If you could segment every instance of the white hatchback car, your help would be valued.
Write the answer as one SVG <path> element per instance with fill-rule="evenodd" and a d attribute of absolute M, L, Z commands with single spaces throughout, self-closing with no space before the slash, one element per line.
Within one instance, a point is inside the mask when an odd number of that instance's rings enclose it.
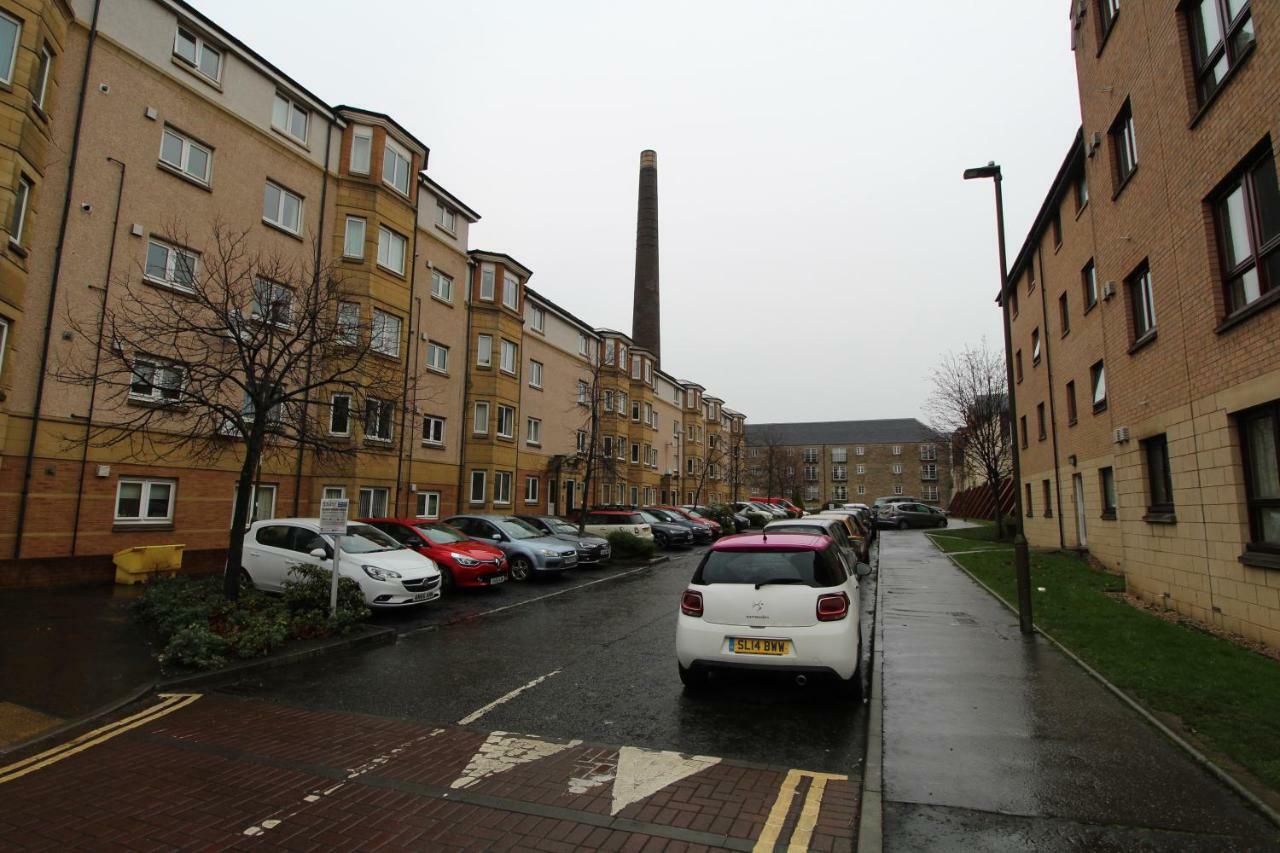
<path fill-rule="evenodd" d="M 836 542 L 826 535 L 786 533 L 778 534 L 745 534 L 718 540 L 706 554 L 682 596 L 675 636 L 680 678 L 687 688 L 701 687 L 715 670 L 781 671 L 794 676 L 798 685 L 815 676 L 835 677 L 843 693 L 856 697 L 861 691 L 861 641 L 859 621 L 858 579 L 871 571 L 869 565 L 848 563 Z"/>
<path fill-rule="evenodd" d="M 425 603 L 439 598 L 441 593 L 441 574 L 434 561 L 403 545 L 369 524 L 350 522 L 341 543 L 340 576 L 355 581 L 361 588 L 367 605 L 373 608 L 389 608 Z M 320 534 L 318 519 L 272 519 L 255 522 L 246 534 L 242 560 L 242 572 L 256 588 L 272 592 L 281 592 L 295 565 L 313 565 L 329 569 L 333 560 L 333 537 Z"/>

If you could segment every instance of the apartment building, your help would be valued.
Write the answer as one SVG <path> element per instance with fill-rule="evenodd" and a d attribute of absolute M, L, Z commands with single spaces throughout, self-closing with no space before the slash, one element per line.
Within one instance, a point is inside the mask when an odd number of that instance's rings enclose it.
<path fill-rule="evenodd" d="M 141 310 L 138 293 L 163 294 L 177 316 L 198 277 L 229 261 L 218 249 L 229 241 L 252 281 L 250 303 L 232 310 L 243 322 L 289 328 L 297 298 L 288 281 L 331 280 L 339 289 L 334 346 L 366 345 L 382 390 L 323 387 L 286 416 L 322 433 L 332 452 L 321 453 L 296 442 L 273 440 L 254 476 L 249 519 L 315 514 L 324 497 L 348 497 L 356 514 L 441 518 L 458 511 L 565 512 L 582 506 L 583 388 L 604 365 L 616 392 L 613 428 L 619 475 L 609 498 L 635 503 L 676 495 L 683 386 L 661 372 L 657 353 L 584 322 L 527 287 L 533 271 L 506 253 L 470 247 L 479 214 L 428 174 L 429 146 L 389 114 L 366 106 L 330 105 L 183 0 L 0 0 L 0 202 L 7 232 L 0 268 L 0 586 L 69 583 L 111 577 L 111 554 L 126 547 L 182 542 L 191 569 L 221 568 L 245 446 L 229 415 L 203 446 L 162 446 L 169 432 L 162 418 L 190 371 L 161 340 L 143 357 L 130 353 L 131 377 L 111 388 L 95 367 L 119 349 L 103 318 Z M 161 412 L 140 430 L 132 416 L 141 410 Z M 227 411 L 248 412 L 228 390 Z M 95 364 L 90 381 L 70 367 Z M 656 184 L 656 156 L 648 151 L 652 183 Z M 268 260 L 280 281 L 261 273 Z"/>
<path fill-rule="evenodd" d="M 1022 494 L 1028 538 L 1033 546 L 1080 548 L 1126 576 L 1131 591 L 1207 623 L 1280 647 L 1280 460 L 1276 450 L 1280 421 L 1280 205 L 1274 144 L 1280 133 L 1280 43 L 1270 35 L 1280 24 L 1276 4 L 1209 0 L 1180 4 L 1093 0 L 1075 5 L 1071 19 L 1083 123 L 1011 268 L 1007 298 L 1011 317 Z"/>
<path fill-rule="evenodd" d="M 880 496 L 910 496 L 944 507 L 952 495 L 951 456 L 947 440 L 914 418 L 876 420 L 800 423 L 751 424 L 745 427 L 747 481 L 755 495 L 768 493 L 793 499 L 797 494 L 807 508 L 815 508 L 832 501 L 869 503 Z"/>

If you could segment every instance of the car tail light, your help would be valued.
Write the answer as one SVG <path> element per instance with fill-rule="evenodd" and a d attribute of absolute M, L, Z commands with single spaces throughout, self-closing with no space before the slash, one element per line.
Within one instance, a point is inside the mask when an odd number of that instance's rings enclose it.
<path fill-rule="evenodd" d="M 681 600 L 681 613 L 686 616 L 699 617 L 703 616 L 703 598 L 700 592 L 692 590 L 686 590 L 683 594 Z"/>
<path fill-rule="evenodd" d="M 822 621 L 838 621 L 847 617 L 849 610 L 849 598 L 844 592 L 819 595 L 817 602 L 817 620 Z"/>

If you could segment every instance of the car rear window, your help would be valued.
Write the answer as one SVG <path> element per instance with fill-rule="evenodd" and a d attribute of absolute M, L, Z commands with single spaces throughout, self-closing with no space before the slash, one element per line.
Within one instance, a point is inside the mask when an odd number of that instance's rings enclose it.
<path fill-rule="evenodd" d="M 801 584 L 818 588 L 835 586 L 845 581 L 844 571 L 828 549 L 793 551 L 712 551 L 707 554 L 694 576 L 694 584 L 756 584 L 781 581 Z"/>

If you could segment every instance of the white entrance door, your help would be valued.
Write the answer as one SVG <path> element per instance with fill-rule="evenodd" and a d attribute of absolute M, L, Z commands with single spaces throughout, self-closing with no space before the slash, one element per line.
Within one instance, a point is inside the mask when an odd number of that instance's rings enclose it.
<path fill-rule="evenodd" d="M 1076 516 L 1078 547 L 1083 548 L 1087 547 L 1086 517 L 1083 484 L 1083 476 L 1078 473 L 1073 475 L 1073 487 Z"/>

